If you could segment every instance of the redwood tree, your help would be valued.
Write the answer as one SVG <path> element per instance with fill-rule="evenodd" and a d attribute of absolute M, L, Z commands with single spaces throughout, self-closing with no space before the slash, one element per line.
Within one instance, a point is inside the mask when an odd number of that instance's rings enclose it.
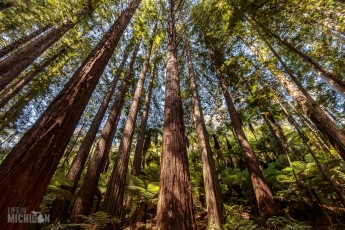
<path fill-rule="evenodd" d="M 7 222 L 7 207 L 26 207 L 28 212 L 38 209 L 40 203 L 45 195 L 47 188 L 68 143 L 88 101 L 108 61 L 112 55 L 124 31 L 139 5 L 142 0 L 133 0 L 129 5 L 125 11 L 121 14 L 91 53 L 82 64 L 58 96 L 52 102 L 46 110 L 29 131 L 25 134 L 14 148 L 10 152 L 0 167 L 0 208 L 1 212 L 0 223 L 1 226 L 6 226 Z M 8 229 L 14 229 L 16 226 L 8 226 Z"/>
<path fill-rule="evenodd" d="M 140 129 L 138 136 L 138 140 L 137 140 L 135 152 L 131 174 L 134 176 L 138 176 L 140 172 L 141 165 L 143 152 L 144 148 L 145 135 L 147 126 L 148 117 L 150 106 L 151 96 L 155 77 L 156 63 L 154 63 L 151 70 L 151 74 L 149 85 L 147 89 L 147 90 L 144 103 L 141 120 Z"/>
<path fill-rule="evenodd" d="M 291 51 L 295 53 L 306 62 L 313 66 L 317 73 L 320 73 L 320 75 L 330 87 L 336 91 L 345 98 L 345 82 L 342 78 L 341 76 L 338 76 L 332 73 L 322 66 L 310 56 L 303 52 L 287 41 L 283 39 L 277 34 L 268 29 L 264 26 L 262 24 L 256 23 L 262 28 L 263 28 L 266 33 L 272 36 L 277 39 L 280 43 L 284 45 Z M 252 24 L 254 27 L 256 26 Z M 256 29 L 258 32 L 257 28 Z"/>
<path fill-rule="evenodd" d="M 6 46 L 1 49 L 0 50 L 0 58 L 1 58 L 6 55 L 21 47 L 21 46 L 43 34 L 47 31 L 53 26 L 50 25 L 46 25 L 36 30 L 29 34 Z"/>
<path fill-rule="evenodd" d="M 65 21 L 59 25 L 57 25 L 52 28 L 45 34 L 37 39 L 33 41 L 29 44 L 18 50 L 0 62 L 0 91 L 5 87 L 13 80 L 30 65 L 42 54 L 56 42 L 70 29 L 75 25 L 76 25 L 80 18 L 90 12 L 89 8 L 85 8 L 78 11 L 76 15 L 79 18 L 76 22 L 73 18 Z"/>
<path fill-rule="evenodd" d="M 153 43 L 153 38 L 149 44 L 145 60 L 143 64 L 131 105 L 128 113 L 127 118 L 122 135 L 121 141 L 118 150 L 116 159 L 111 176 L 108 183 L 107 190 L 104 200 L 104 204 L 103 209 L 108 213 L 117 217 L 120 217 L 121 212 L 123 204 L 123 200 L 129 160 L 131 147 L 138 111 L 139 109 L 140 99 L 145 81 L 147 69 L 148 69 Z"/>
<path fill-rule="evenodd" d="M 89 155 L 90 151 L 95 139 L 97 132 L 105 114 L 120 77 L 127 60 L 128 56 L 128 52 L 125 52 L 124 56 L 120 65 L 118 68 L 116 73 L 106 94 L 103 99 L 101 104 L 84 138 L 80 145 L 79 149 L 70 167 L 67 177 L 72 183 L 72 186 L 62 186 L 62 189 L 66 190 L 74 194 L 87 159 Z M 50 211 L 52 221 L 58 218 L 62 221 L 66 216 L 70 202 L 70 201 L 62 197 L 54 200 L 52 207 Z"/>
<path fill-rule="evenodd" d="M 50 65 L 60 57 L 64 54 L 66 53 L 66 49 L 61 49 L 55 54 L 50 57 L 47 58 L 40 63 L 39 62 L 38 66 L 34 66 L 32 70 L 27 73 L 19 80 L 13 84 L 5 88 L 2 93 L 3 96 L 0 99 L 0 108 L 1 108 L 6 105 L 7 102 L 9 101 L 19 92 L 31 81 L 37 76 L 41 73 Z"/>
<path fill-rule="evenodd" d="M 229 92 L 227 83 L 220 69 L 220 65 L 217 58 L 217 54 L 210 48 L 210 55 L 219 83 L 220 87 L 222 90 L 232 123 L 233 123 L 233 127 L 243 154 L 244 159 L 251 178 L 252 185 L 255 193 L 256 199 L 260 213 L 261 217 L 265 219 L 274 216 L 278 215 L 279 211 L 274 201 L 272 193 L 267 183 L 259 165 L 259 163 L 250 145 L 244 132 L 240 118 L 237 112 L 232 99 Z"/>
<path fill-rule="evenodd" d="M 115 100 L 111 108 L 111 110 L 96 146 L 95 151 L 90 162 L 88 166 L 87 171 L 82 183 L 81 187 L 80 192 L 77 196 L 74 203 L 71 215 L 71 219 L 75 222 L 80 222 L 76 215 L 87 215 L 91 210 L 92 205 L 93 201 L 93 197 L 96 193 L 97 187 L 101 172 L 103 171 L 113 140 L 124 103 L 125 94 L 127 93 L 130 79 L 139 48 L 141 42 L 138 42 L 133 52 L 129 66 L 126 71 L 125 76 L 120 87 L 119 91 L 116 96 Z"/>
<path fill-rule="evenodd" d="M 178 70 L 176 48 L 175 10 L 176 0 L 169 0 L 170 5 L 168 29 L 168 39 L 167 58 L 166 75 L 165 98 L 164 123 L 163 130 L 163 141 L 162 158 L 160 178 L 160 188 L 158 200 L 157 219 L 157 228 L 163 230 L 176 230 L 174 229 L 185 230 L 196 229 L 192 193 L 190 181 L 189 167 L 187 153 L 187 147 L 185 132 L 183 117 L 183 112 L 180 91 Z"/>
<path fill-rule="evenodd" d="M 282 59 L 279 55 L 263 36 L 259 33 L 261 37 L 277 59 L 282 65 L 288 74 L 288 76 L 277 68 L 273 63 L 264 62 L 264 64 L 267 68 L 275 77 L 277 79 L 290 95 L 302 109 L 304 113 L 305 113 L 318 129 L 328 140 L 342 158 L 345 160 L 345 136 L 344 134 L 329 117 L 320 106 L 309 94 L 304 88 L 298 79 L 294 75 L 291 69 L 287 67 L 286 63 Z M 250 49 L 258 58 L 262 59 L 262 56 L 259 50 L 258 50 L 253 46 L 248 43 L 245 39 L 242 39 L 245 43 Z"/>
<path fill-rule="evenodd" d="M 206 198 L 207 211 L 208 217 L 208 225 L 210 228 L 221 229 L 222 219 L 222 215 L 223 207 L 220 187 L 216 171 L 211 148 L 202 110 L 201 106 L 200 97 L 198 91 L 192 58 L 191 51 L 186 30 L 184 33 L 184 42 L 186 50 L 188 65 L 190 83 L 190 87 L 192 96 L 193 104 L 193 113 L 200 152 L 201 152 L 201 158 L 203 169 L 203 175 Z"/>

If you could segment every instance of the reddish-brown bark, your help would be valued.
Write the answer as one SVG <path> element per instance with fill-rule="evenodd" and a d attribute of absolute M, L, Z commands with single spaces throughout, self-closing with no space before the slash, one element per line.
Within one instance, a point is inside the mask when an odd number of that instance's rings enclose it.
<path fill-rule="evenodd" d="M 225 100 L 233 126 L 236 135 L 241 148 L 244 159 L 251 178 L 252 185 L 255 193 L 256 199 L 260 213 L 261 217 L 265 219 L 274 216 L 278 215 L 279 211 L 274 201 L 272 193 L 269 187 L 261 170 L 257 159 L 249 143 L 242 127 L 242 123 L 234 105 L 233 101 L 228 90 L 228 86 L 222 73 L 219 69 L 219 64 L 216 57 L 214 51 L 210 49 L 210 56 L 213 62 L 217 77 L 224 96 Z"/>
<path fill-rule="evenodd" d="M 278 102 L 279 104 L 289 121 L 291 125 L 293 125 L 301 138 L 308 151 L 312 156 L 318 168 L 331 187 L 336 193 L 339 199 L 343 206 L 344 208 L 345 206 L 345 200 L 343 196 L 342 192 L 336 184 L 334 183 L 333 179 L 329 176 L 330 174 L 322 165 L 317 158 L 315 153 L 310 146 L 309 141 L 309 140 L 304 133 L 298 124 L 292 116 L 279 100 Z"/>
<path fill-rule="evenodd" d="M 6 226 L 7 222 L 7 207 L 24 207 L 30 212 L 37 209 L 45 194 L 48 186 L 67 145 L 92 93 L 95 88 L 104 69 L 130 20 L 134 14 L 141 1 L 142 0 L 133 0 L 129 5 L 125 12 L 121 14 L 114 24 L 87 58 L 72 77 L 61 92 L 53 101 L 40 118 L 11 151 L 3 162 L 0 167 L 0 208 L 1 212 L 0 223 L 1 226 Z M 28 227 L 26 224 L 19 226 L 8 226 L 7 229 L 24 229 Z"/>
<path fill-rule="evenodd" d="M 21 47 L 21 46 L 35 38 L 43 34 L 47 31 L 52 27 L 51 25 L 47 25 L 47 26 L 42 27 L 37 30 L 34 31 L 26 36 L 25 36 L 10 44 L 4 47 L 0 50 L 0 58 L 1 58 L 6 55 Z"/>
<path fill-rule="evenodd" d="M 143 153 L 142 166 L 143 170 L 145 168 L 146 160 L 145 158 L 149 148 L 150 148 L 151 144 L 151 129 L 149 129 L 146 134 L 145 143 L 144 141 Z"/>
<path fill-rule="evenodd" d="M 128 51 L 124 55 L 123 59 L 119 66 L 111 84 L 109 87 L 108 91 L 104 97 L 100 106 L 81 144 L 77 154 L 74 159 L 67 175 L 67 178 L 72 182 L 73 186 L 71 187 L 67 186 L 63 186 L 62 188 L 74 194 L 78 184 L 81 175 L 85 164 L 90 152 L 92 146 L 94 142 L 97 132 L 105 114 L 110 101 L 115 90 L 117 84 L 127 60 L 128 56 Z M 52 207 L 50 211 L 52 223 L 56 219 L 64 220 L 68 216 L 66 216 L 68 209 L 70 205 L 70 201 L 67 200 L 62 197 L 54 200 Z"/>
<path fill-rule="evenodd" d="M 161 230 L 189 230 L 196 229 L 196 223 L 194 213 L 193 201 L 190 180 L 189 168 L 186 145 L 187 147 L 185 132 L 183 117 L 183 111 L 180 93 L 176 48 L 175 10 L 176 0 L 170 0 L 170 11 L 168 27 L 168 42 L 167 57 L 166 78 L 165 101 L 163 136 L 163 144 L 161 168 L 160 179 L 160 188 L 158 200 L 157 221 L 157 227 Z"/>
<path fill-rule="evenodd" d="M 135 92 L 133 98 L 131 106 L 129 110 L 127 118 L 122 135 L 116 159 L 110 179 L 108 183 L 107 190 L 104 199 L 104 203 L 103 210 L 108 213 L 117 217 L 120 217 L 123 204 L 123 200 L 129 160 L 131 147 L 138 111 L 139 109 L 140 99 L 145 81 L 147 69 L 148 69 L 153 43 L 153 38 L 150 42 L 144 63 L 140 74 Z"/>
<path fill-rule="evenodd" d="M 198 90 L 192 57 L 191 51 L 186 30 L 184 33 L 184 41 L 186 49 L 188 65 L 190 83 L 190 87 L 192 96 L 193 104 L 193 114 L 196 131 L 198 138 L 199 150 L 200 148 L 203 171 L 204 186 L 206 197 L 206 201 L 208 220 L 208 225 L 210 229 L 221 229 L 222 221 L 223 217 L 222 216 L 223 207 L 220 187 L 213 158 L 208 134 L 206 128 L 199 95 Z"/>
<path fill-rule="evenodd" d="M 314 67 L 317 72 L 320 73 L 321 78 L 333 89 L 337 92 L 344 97 L 345 97 L 345 81 L 343 80 L 342 80 L 341 76 L 337 76 L 329 71 L 325 68 L 323 67 L 311 57 L 300 50 L 294 46 L 290 43 L 283 39 L 278 35 L 274 33 L 265 27 L 261 24 L 257 23 L 262 28 L 270 35 L 276 38 L 277 40 L 299 56 L 305 61 Z"/>
<path fill-rule="evenodd" d="M 38 58 L 42 54 L 56 42 L 70 29 L 78 22 L 70 19 L 59 25 L 53 27 L 46 33 L 26 46 L 16 51 L 6 58 L 0 62 L 0 91 L 5 87 Z M 88 9 L 81 9 L 76 15 L 79 19 L 83 16 L 90 12 Z"/>
<path fill-rule="evenodd" d="M 345 137 L 344 133 L 340 130 L 332 120 L 324 111 L 320 106 L 309 94 L 304 88 L 298 79 L 294 75 L 292 71 L 286 64 L 279 55 L 261 33 L 258 31 L 261 37 L 269 48 L 273 53 L 278 60 L 282 65 L 292 80 L 291 80 L 282 72 L 278 68 L 273 65 L 269 63 L 264 63 L 269 70 L 277 79 L 290 95 L 302 109 L 303 111 L 309 118 L 314 124 L 321 133 L 325 136 L 341 157 L 345 160 Z M 247 44 L 250 49 L 260 58 L 260 52 L 254 47 L 248 44 Z"/>
<path fill-rule="evenodd" d="M 13 84 L 3 90 L 2 95 L 3 95 L 0 99 L 0 108 L 2 108 L 9 101 L 21 90 L 32 80 L 38 75 L 44 71 L 46 67 L 47 67 L 52 64 L 55 60 L 65 53 L 65 49 L 63 49 L 59 51 L 59 52 L 52 56 L 42 61 L 42 63 L 39 63 L 37 67 L 34 67 L 31 71 L 26 74 L 19 80 Z"/>
<path fill-rule="evenodd" d="M 135 152 L 131 174 L 135 176 L 139 175 L 141 166 L 143 152 L 144 146 L 145 136 L 147 125 L 148 117 L 150 106 L 150 101 L 155 77 L 155 73 L 156 63 L 154 63 L 151 72 L 150 76 L 151 75 L 149 84 L 145 98 L 141 121 L 140 130 L 138 136 L 138 140 L 137 140 Z"/>
<path fill-rule="evenodd" d="M 136 46 L 133 52 L 131 60 L 129 66 L 126 71 L 126 73 L 111 109 L 110 113 L 103 129 L 100 137 L 96 146 L 95 151 L 90 162 L 79 193 L 74 203 L 71 215 L 71 219 L 75 222 L 80 222 L 76 215 L 88 215 L 91 210 L 93 202 L 93 198 L 96 193 L 97 187 L 101 172 L 102 172 L 105 166 L 115 133 L 124 103 L 125 94 L 127 93 L 130 79 L 139 48 L 140 41 Z"/>

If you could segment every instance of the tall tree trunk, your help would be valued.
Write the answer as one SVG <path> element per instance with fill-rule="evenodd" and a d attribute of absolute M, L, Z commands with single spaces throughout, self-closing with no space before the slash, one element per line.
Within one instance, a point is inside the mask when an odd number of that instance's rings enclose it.
<path fill-rule="evenodd" d="M 62 186 L 62 189 L 66 190 L 74 194 L 78 184 L 81 175 L 85 164 L 90 152 L 92 146 L 94 142 L 97 132 L 105 114 L 108 106 L 113 95 L 117 84 L 122 72 L 128 58 L 128 52 L 125 52 L 123 59 L 119 66 L 111 84 L 109 87 L 108 91 L 104 97 L 102 102 L 90 126 L 88 131 L 83 140 L 81 144 L 78 152 L 72 163 L 68 173 L 67 178 L 72 182 L 73 186 Z M 50 211 L 52 223 L 56 219 L 64 220 L 68 216 L 66 216 L 68 209 L 70 205 L 70 201 L 63 198 L 56 198 L 53 203 L 52 207 Z"/>
<path fill-rule="evenodd" d="M 151 72 L 151 76 L 145 99 L 142 115 L 140 129 L 138 137 L 138 140 L 136 144 L 135 154 L 134 156 L 133 165 L 131 173 L 134 176 L 138 176 L 140 172 L 141 165 L 144 146 L 145 136 L 147 125 L 149 111 L 150 107 L 150 103 L 153 86 L 154 80 L 155 79 L 156 63 L 154 63 Z"/>
<path fill-rule="evenodd" d="M 225 136 L 227 147 L 229 153 L 228 157 L 230 162 L 230 168 L 235 168 L 235 165 L 231 155 L 230 154 L 232 151 L 232 146 L 230 142 L 226 136 Z"/>
<path fill-rule="evenodd" d="M 310 121 L 302 114 L 289 102 L 288 103 L 288 104 L 290 107 L 300 119 L 301 122 L 312 132 L 314 136 L 318 141 L 320 147 L 326 152 L 331 153 L 329 142 L 328 142 L 326 137 L 316 129 Z"/>
<path fill-rule="evenodd" d="M 35 79 L 33 79 L 31 84 L 28 85 L 28 87 L 27 91 L 18 97 L 15 102 L 13 106 L 12 106 L 1 116 L 0 121 L 0 129 L 5 129 L 5 128 L 13 126 L 14 122 L 16 122 L 23 113 L 24 108 L 29 104 L 29 102 L 36 98 L 45 94 L 45 92 L 49 91 L 49 86 L 55 74 L 55 71 L 58 71 L 59 68 L 53 68 L 51 74 L 48 78 L 43 81 L 35 81 Z M 64 58 L 60 59 L 59 64 L 60 67 L 65 65 L 70 59 L 69 56 L 68 58 Z"/>
<path fill-rule="evenodd" d="M 208 218 L 208 225 L 210 229 L 221 229 L 223 215 L 222 214 L 223 210 L 223 206 L 220 187 L 216 171 L 211 148 L 202 110 L 201 106 L 200 97 L 198 91 L 192 58 L 191 51 L 186 30 L 184 33 L 184 42 L 186 49 L 190 83 L 190 87 L 192 96 L 193 104 L 193 113 L 199 147 L 201 154 L 201 158 L 203 170 L 204 188 L 205 188 L 206 202 Z"/>
<path fill-rule="evenodd" d="M 278 150 L 281 155 L 285 155 L 286 153 L 286 151 L 282 142 L 279 138 L 279 137 L 276 132 L 271 123 L 267 118 L 267 117 L 263 115 L 263 118 L 268 127 L 271 134 L 276 144 Z"/>
<path fill-rule="evenodd" d="M 275 51 L 272 47 L 262 35 L 262 38 L 273 53 L 289 74 L 293 81 L 292 81 L 271 62 L 262 62 L 266 67 L 275 77 L 281 84 L 301 108 L 308 117 L 315 125 L 322 134 L 327 137 L 327 138 L 331 144 L 342 158 L 345 160 L 345 136 L 343 133 L 327 115 L 314 99 L 311 97 L 298 80 L 293 74 L 291 70 L 287 67 L 285 63 Z M 244 42 L 259 59 L 263 59 L 259 51 L 255 47 L 251 45 L 244 39 L 242 39 Z"/>
<path fill-rule="evenodd" d="M 15 102 L 13 106 L 12 106 L 1 116 L 0 121 L 0 130 L 4 130 L 6 128 L 11 126 L 11 124 L 17 120 L 21 114 L 24 108 L 29 102 L 33 96 L 33 93 L 31 92 L 28 93 L 23 95 Z"/>
<path fill-rule="evenodd" d="M 190 180 L 189 168 L 187 152 L 187 147 L 183 117 L 183 111 L 180 91 L 176 48 L 175 8 L 176 0 L 170 0 L 170 7 L 168 27 L 168 42 L 167 55 L 166 78 L 165 101 L 163 137 L 163 143 L 160 179 L 160 189 L 158 198 L 157 215 L 157 227 L 161 230 L 189 230 L 196 229 L 196 223 L 194 213 L 193 201 Z"/>
<path fill-rule="evenodd" d="M 245 162 L 249 172 L 256 197 L 257 204 L 262 218 L 266 219 L 272 216 L 278 215 L 278 209 L 273 199 L 272 193 L 264 177 L 263 173 L 260 168 L 258 161 L 249 143 L 242 127 L 242 124 L 231 97 L 229 93 L 227 84 L 222 73 L 219 69 L 219 65 L 216 58 L 214 51 L 210 50 L 210 55 L 213 62 L 217 77 L 219 81 L 220 86 L 223 92 L 224 96 L 237 138 L 239 142 Z"/>
<path fill-rule="evenodd" d="M 21 90 L 33 79 L 38 75 L 45 70 L 45 68 L 52 64 L 55 60 L 63 55 L 66 51 L 65 49 L 61 49 L 59 52 L 52 56 L 44 60 L 36 66 L 31 71 L 27 73 L 19 80 L 1 92 L 3 96 L 0 99 L 0 108 L 1 108 L 6 105 L 7 102 L 9 101 Z"/>
<path fill-rule="evenodd" d="M 320 73 L 321 78 L 333 89 L 344 97 L 345 97 L 345 81 L 343 80 L 342 80 L 341 76 L 337 76 L 330 72 L 326 69 L 322 67 L 319 63 L 314 60 L 309 56 L 301 51 L 285 40 L 265 27 L 263 25 L 256 22 L 260 27 L 264 29 L 269 35 L 271 35 L 293 52 L 300 56 L 302 59 L 314 67 L 317 72 Z M 254 28 L 256 27 L 252 24 Z"/>
<path fill-rule="evenodd" d="M 221 149 L 221 147 L 219 143 L 215 134 L 212 135 L 214 143 L 214 148 L 217 150 L 216 155 L 216 169 L 217 167 L 219 171 L 221 167 L 220 159 L 221 160 L 223 160 Z"/>
<path fill-rule="evenodd" d="M 84 121 L 81 126 L 78 133 L 75 138 L 74 137 L 73 139 L 74 134 L 72 137 L 70 141 L 70 142 L 74 139 L 73 143 L 72 144 L 67 150 L 66 148 L 66 150 L 63 157 L 64 159 L 62 163 L 62 165 L 68 164 L 69 158 L 73 150 L 77 143 L 79 138 L 82 134 L 84 132 L 84 128 L 87 122 L 88 121 Z"/>
<path fill-rule="evenodd" d="M 55 43 L 70 29 L 75 25 L 76 25 L 79 20 L 76 21 L 72 19 L 69 19 L 59 25 L 55 26 L 49 30 L 46 34 L 33 41 L 29 44 L 13 53 L 9 56 L 0 62 L 0 90 L 2 90 L 22 72 L 30 65 L 42 54 Z M 81 9 L 76 15 L 79 19 L 90 12 L 88 9 Z"/>
<path fill-rule="evenodd" d="M 29 34 L 6 46 L 1 49 L 0 50 L 0 58 L 4 57 L 5 56 L 10 53 L 19 48 L 23 45 L 28 42 L 49 30 L 52 26 L 51 25 L 47 25 L 43 27 L 42 27 L 37 30 L 36 30 Z"/>
<path fill-rule="evenodd" d="M 329 172 L 326 171 L 321 164 L 317 158 L 315 153 L 311 148 L 309 142 L 309 140 L 305 135 L 297 123 L 285 107 L 285 106 L 278 101 L 279 104 L 289 121 L 291 125 L 293 125 L 298 133 L 304 144 L 307 148 L 308 151 L 312 156 L 317 166 L 321 173 L 330 185 L 333 190 L 334 191 L 335 191 L 339 199 L 343 206 L 344 208 L 345 206 L 345 201 L 344 197 L 342 193 L 331 177 L 329 176 Z"/>
<path fill-rule="evenodd" d="M 139 108 L 140 100 L 146 76 L 147 69 L 148 69 L 150 60 L 151 52 L 153 44 L 153 37 L 150 42 L 146 56 L 138 81 L 136 89 L 134 94 L 133 99 L 127 118 L 122 135 L 122 137 L 117 154 L 116 160 L 113 169 L 110 179 L 108 183 L 107 189 L 104 200 L 104 205 L 103 207 L 104 211 L 119 218 L 122 210 L 125 185 L 129 160 L 132 141 L 138 112 Z"/>
<path fill-rule="evenodd" d="M 282 93 L 276 90 L 272 90 L 274 89 L 269 85 L 267 85 L 271 90 L 273 92 L 277 93 L 281 98 L 285 98 L 287 100 L 285 100 L 289 106 L 300 119 L 301 122 L 311 131 L 314 136 L 318 141 L 318 147 L 323 149 L 326 152 L 330 154 L 331 154 L 330 147 L 329 149 L 330 144 L 328 142 L 326 137 L 319 131 L 314 126 L 311 121 L 310 121 L 302 114 L 296 109 L 294 105 L 290 104 L 292 103 L 288 101 Z M 275 100 L 280 104 L 281 104 L 281 100 L 276 96 L 274 95 Z"/>
<path fill-rule="evenodd" d="M 28 212 L 38 209 L 53 175 L 75 128 L 102 73 L 130 20 L 134 14 L 141 1 L 142 0 L 133 0 L 102 39 L 101 41 L 86 59 L 61 92 L 54 100 L 38 120 L 11 151 L 3 162 L 0 167 L 0 207 L 1 213 L 0 226 L 6 226 L 7 222 L 7 207 L 26 207 Z M 20 226 L 8 226 L 8 229 L 18 228 Z M 28 226 L 22 225 L 24 229 Z"/>
<path fill-rule="evenodd" d="M 136 59 L 140 44 L 140 42 L 138 42 L 133 52 L 131 60 L 129 66 L 126 71 L 125 76 L 123 80 L 118 93 L 117 94 L 109 115 L 97 144 L 96 148 L 89 165 L 81 187 L 80 192 L 76 198 L 71 215 L 72 221 L 77 222 L 81 221 L 77 217 L 77 215 L 88 215 L 92 207 L 93 198 L 97 190 L 97 187 L 101 172 L 103 171 L 112 143 L 116 130 L 117 126 L 121 113 L 122 108 L 124 104 L 125 95 L 128 91 L 130 78 L 133 70 L 134 64 Z"/>
<path fill-rule="evenodd" d="M 151 130 L 150 128 L 147 132 L 144 144 L 143 151 L 142 167 L 144 170 L 145 166 L 146 160 L 145 158 L 149 148 L 151 147 Z"/>
<path fill-rule="evenodd" d="M 278 123 L 271 112 L 266 108 L 265 109 L 268 113 L 267 118 L 269 123 L 270 122 L 272 125 L 273 129 L 276 134 L 276 135 L 281 143 L 282 146 L 284 151 L 284 154 L 292 153 L 293 151 L 289 145 L 288 146 L 288 142 L 283 130 L 279 123 Z"/>

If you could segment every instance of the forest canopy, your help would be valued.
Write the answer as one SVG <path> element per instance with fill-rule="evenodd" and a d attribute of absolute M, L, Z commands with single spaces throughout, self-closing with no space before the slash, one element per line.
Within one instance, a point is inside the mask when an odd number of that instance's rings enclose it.
<path fill-rule="evenodd" d="M 197 1 L 177 0 L 0 0 L 0 225 L 7 229 L 157 229 L 165 230 L 216 229 L 345 229 L 345 0 L 201 0 Z"/>

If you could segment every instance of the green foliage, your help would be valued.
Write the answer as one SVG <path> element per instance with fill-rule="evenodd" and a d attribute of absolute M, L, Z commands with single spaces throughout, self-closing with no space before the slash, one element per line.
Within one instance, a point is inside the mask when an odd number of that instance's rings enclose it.
<path fill-rule="evenodd" d="M 312 227 L 303 223 L 294 221 L 285 217 L 280 216 L 278 217 L 272 217 L 268 219 L 266 223 L 267 223 L 269 229 L 273 229 L 290 230 L 307 230 L 312 229 Z"/>
<path fill-rule="evenodd" d="M 72 227 L 80 227 L 87 230 L 92 230 L 105 229 L 106 227 L 115 226 L 120 223 L 120 220 L 118 218 L 111 216 L 107 213 L 103 212 L 97 212 L 89 216 L 80 215 L 81 218 L 85 220 L 86 221 L 82 224 L 70 224 L 65 226 Z"/>
<path fill-rule="evenodd" d="M 252 220 L 248 218 L 248 213 L 245 213 L 243 207 L 240 205 L 229 205 L 225 204 L 224 207 L 226 219 L 225 223 L 223 225 L 223 229 L 236 229 L 240 230 L 255 229 L 263 229 L 263 228 Z M 247 217 L 246 218 L 241 217 L 243 216 Z"/>
<path fill-rule="evenodd" d="M 232 134 L 232 124 L 215 73 L 213 64 L 210 60 L 208 47 L 216 52 L 216 59 L 223 74 L 243 125 L 245 134 L 256 155 L 267 182 L 274 195 L 275 201 L 288 217 L 293 213 L 292 204 L 309 205 L 315 208 L 314 200 L 309 199 L 310 191 L 314 191 L 322 204 L 335 220 L 344 213 L 336 194 L 325 178 L 296 129 L 282 109 L 286 107 L 292 118 L 308 139 L 308 145 L 315 153 L 325 171 L 340 191 L 345 192 L 345 165 L 332 148 L 330 153 L 321 148 L 319 141 L 295 111 L 296 104 L 287 94 L 273 75 L 286 73 L 248 20 L 252 18 L 309 56 L 323 67 L 344 80 L 345 67 L 344 60 L 345 9 L 342 1 L 290 0 L 230 0 L 207 0 L 201 1 L 179 1 L 176 13 L 178 19 L 176 23 L 177 33 L 176 37 L 180 84 L 187 138 L 189 142 L 188 152 L 190 177 L 197 214 L 206 214 L 205 193 L 199 147 L 192 114 L 193 109 L 185 53 L 181 38 L 185 29 L 189 34 L 199 93 L 205 120 L 224 201 L 226 221 L 223 229 L 262 229 L 263 225 L 256 210 L 249 214 L 248 209 L 256 205 L 255 196 L 248 171 L 245 166 L 237 138 Z M 13 98 L 0 112 L 0 138 L 2 145 L 0 151 L 0 162 L 5 158 L 7 153 L 48 106 L 106 32 L 113 21 L 123 10 L 129 1 L 91 0 L 6 0 L 11 6 L 0 10 L 0 46 L 3 47 L 46 25 L 56 25 L 74 16 L 77 11 L 83 8 L 90 8 L 92 13 L 83 19 L 35 62 L 27 71 L 33 70 L 43 61 L 63 49 L 67 50 Z M 157 64 L 155 85 L 149 117 L 149 127 L 152 132 L 152 142 L 146 154 L 145 166 L 137 178 L 128 174 L 125 194 L 128 204 L 123 222 L 134 220 L 138 210 L 149 207 L 151 219 L 155 214 L 159 188 L 160 160 L 162 149 L 162 130 L 165 75 L 166 35 L 168 1 L 143 0 L 104 73 L 81 120 L 90 123 L 118 66 L 117 65 L 123 54 L 139 37 L 144 38 L 135 69 L 140 70 L 146 47 L 152 38 L 154 42 L 151 62 Z M 301 84 L 332 118 L 339 127 L 345 130 L 343 97 L 332 89 L 332 84 L 326 84 L 312 66 L 274 38 L 265 36 L 268 41 L 281 56 Z M 73 202 L 74 196 L 60 187 L 72 185 L 65 176 L 70 166 L 68 162 L 55 173 L 41 207 L 44 212 L 49 212 L 50 205 L 57 196 Z M 84 216 L 85 223 L 74 225 L 56 223 L 55 229 L 77 226 L 87 229 L 97 229 L 117 224 L 121 221 L 100 211 L 90 216 Z M 286 217 L 271 217 L 266 224 L 273 229 L 311 229 L 306 224 L 294 221 Z M 286 156 L 282 153 L 267 122 L 273 119 L 281 127 L 286 138 L 283 144 L 288 150 L 291 167 Z M 104 195 L 116 156 L 112 155 L 108 172 L 103 172 L 97 189 Z M 215 149 L 212 134 L 216 134 L 221 148 Z M 120 123 L 114 143 L 121 137 L 123 128 Z M 246 44 L 254 46 L 260 53 L 256 57 Z M 138 71 L 135 72 L 131 82 L 135 87 Z M 128 92 L 125 99 L 128 107 L 131 99 Z M 112 148 L 116 153 L 117 144 Z M 128 114 L 124 108 L 122 115 Z M 229 138 L 229 148 L 225 138 Z"/>
<path fill-rule="evenodd" d="M 56 171 L 49 186 L 48 185 L 47 193 L 42 202 L 40 207 L 41 211 L 47 213 L 49 212 L 49 208 L 55 199 L 56 198 L 63 198 L 67 200 L 72 202 L 74 200 L 74 196 L 68 191 L 62 188 L 62 186 L 67 186 L 71 187 L 73 185 L 71 181 L 66 177 L 66 173 L 62 167 L 61 169 Z"/>
<path fill-rule="evenodd" d="M 137 177 L 130 175 L 129 178 L 130 182 L 128 186 L 126 186 L 126 194 L 131 196 L 132 197 L 136 197 L 140 200 L 141 199 L 152 202 L 155 204 L 157 203 L 157 200 L 159 188 L 159 183 L 157 182 L 153 182 L 146 184 L 144 183 L 146 182 Z"/>

